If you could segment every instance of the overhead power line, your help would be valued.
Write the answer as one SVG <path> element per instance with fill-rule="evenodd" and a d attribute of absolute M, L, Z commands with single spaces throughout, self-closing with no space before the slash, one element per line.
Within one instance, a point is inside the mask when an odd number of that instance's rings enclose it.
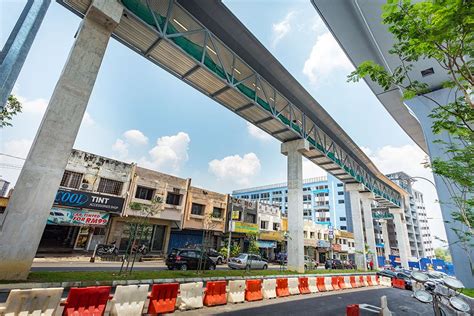
<path fill-rule="evenodd" d="M 23 160 L 27 160 L 24 158 L 8 154 L 2 153 L 0 153 L 1 156 L 5 156 L 7 157 Z"/>

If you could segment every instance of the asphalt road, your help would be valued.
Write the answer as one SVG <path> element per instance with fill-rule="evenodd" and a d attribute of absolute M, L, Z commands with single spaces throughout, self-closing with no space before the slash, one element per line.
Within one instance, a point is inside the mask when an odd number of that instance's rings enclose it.
<path fill-rule="evenodd" d="M 374 288 L 370 289 L 364 289 L 346 290 L 342 292 L 319 293 L 267 300 L 255 302 L 200 309 L 192 311 L 176 312 L 185 315 L 213 315 L 238 316 L 249 315 L 253 316 L 264 315 L 270 315 L 274 316 L 279 315 L 322 315 L 327 316 L 338 315 L 346 315 L 346 306 L 352 304 L 360 304 L 364 303 L 376 306 L 380 306 L 380 298 L 385 295 L 387 297 L 389 309 L 392 311 L 393 315 L 433 315 L 432 307 L 428 304 L 423 304 L 411 297 L 412 292 L 393 288 Z M 360 315 L 377 315 L 362 310 Z"/>

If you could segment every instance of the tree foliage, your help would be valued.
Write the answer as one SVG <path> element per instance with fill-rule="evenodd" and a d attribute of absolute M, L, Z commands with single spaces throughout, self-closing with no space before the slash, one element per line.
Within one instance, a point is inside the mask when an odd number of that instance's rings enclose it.
<path fill-rule="evenodd" d="M 446 262 L 450 262 L 452 261 L 448 251 L 446 250 L 448 249 L 440 248 L 435 248 L 434 252 L 436 257 L 436 258 L 444 260 Z"/>
<path fill-rule="evenodd" d="M 13 118 L 13 116 L 21 112 L 22 110 L 22 106 L 20 102 L 15 96 L 11 95 L 8 98 L 6 105 L 1 109 L 0 114 L 0 128 L 11 126 L 12 126 L 11 121 Z"/>
<path fill-rule="evenodd" d="M 389 53 L 397 57 L 400 62 L 391 72 L 372 61 L 364 61 L 348 77 L 348 81 L 356 82 L 366 76 L 386 90 L 397 88 L 403 93 L 404 100 L 416 97 L 424 98 L 434 103 L 434 109 L 430 115 L 433 121 L 432 130 L 435 134 L 448 133 L 452 141 L 448 144 L 437 140 L 444 148 L 447 159 L 436 158 L 426 167 L 431 167 L 434 173 L 440 175 L 447 186 L 451 196 L 451 201 L 439 201 L 451 207 L 453 222 L 451 226 L 459 239 L 458 244 L 468 254 L 471 265 L 471 270 L 474 275 L 474 266 L 471 254 L 474 247 L 473 237 L 474 211 L 474 120 L 473 86 L 474 82 L 474 0 L 429 0 L 413 3 L 409 0 L 388 0 L 383 9 L 382 20 L 394 37 L 395 43 Z M 433 60 L 444 70 L 448 79 L 439 87 L 430 87 L 427 82 L 415 81 L 410 75 L 415 62 L 426 59 Z M 455 100 L 447 104 L 441 103 L 425 94 L 434 88 L 450 88 Z"/>

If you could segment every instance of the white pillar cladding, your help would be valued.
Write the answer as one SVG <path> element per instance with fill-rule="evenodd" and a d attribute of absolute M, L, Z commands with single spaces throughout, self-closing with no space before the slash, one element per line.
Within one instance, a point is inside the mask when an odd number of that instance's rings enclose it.
<path fill-rule="evenodd" d="M 406 227 L 406 222 L 404 214 L 403 209 L 399 208 L 389 208 L 390 213 L 394 215 L 394 219 L 393 220 L 395 225 L 396 237 L 398 245 L 399 252 L 401 264 L 402 267 L 408 269 L 408 259 L 410 255 L 409 251 L 409 244 L 408 235 Z"/>
<path fill-rule="evenodd" d="M 360 191 L 364 191 L 364 188 L 362 184 L 357 183 L 357 184 L 345 184 L 346 191 L 349 191 L 351 209 L 353 225 L 353 229 L 355 245 L 355 262 L 358 269 L 367 270 L 367 263 L 366 258 L 365 243 L 361 202 L 361 198 Z"/>
<path fill-rule="evenodd" d="M 376 247 L 375 234 L 373 222 L 372 209 L 372 203 L 375 198 L 373 192 L 364 192 L 360 194 L 362 204 L 364 220 L 365 230 L 365 235 L 368 246 L 372 256 L 372 260 L 374 261 L 374 267 L 377 267 L 377 252 Z"/>
<path fill-rule="evenodd" d="M 390 244 L 389 235 L 388 231 L 387 220 L 381 220 L 382 231 L 382 235 L 384 243 L 384 254 L 385 260 L 388 260 L 391 253 L 391 249 Z"/>
<path fill-rule="evenodd" d="M 0 219 L 0 280 L 26 279 L 39 244 L 51 208 L 88 103 L 111 34 L 120 21 L 124 8 L 117 0 L 94 0 L 82 22 L 74 43 L 50 101 L 18 180 L 4 217 Z"/>
<path fill-rule="evenodd" d="M 472 272 L 469 257 L 474 258 L 474 247 L 470 249 L 469 253 L 461 247 L 458 236 L 454 230 L 466 231 L 467 227 L 458 221 L 453 220 L 452 215 L 456 208 L 455 203 L 452 202 L 451 189 L 459 197 L 459 190 L 454 186 L 450 187 L 441 177 L 434 174 L 434 178 L 435 182 L 441 210 L 445 227 L 450 252 L 454 266 L 455 274 L 458 279 L 463 281 L 465 287 L 470 288 L 474 288 L 474 276 Z M 446 152 L 446 147 L 442 143 L 434 142 L 438 139 L 450 144 L 453 140 L 447 132 L 435 135 L 432 131 L 433 119 L 429 117 L 432 111 L 437 105 L 426 97 L 428 97 L 442 104 L 446 104 L 453 101 L 456 95 L 450 88 L 444 88 L 429 93 L 424 96 L 418 96 L 412 99 L 405 101 L 406 105 L 414 112 L 423 130 L 428 147 L 431 162 L 436 158 L 447 160 L 451 159 Z"/>
<path fill-rule="evenodd" d="M 288 242 L 288 270 L 295 271 L 299 273 L 304 273 L 304 232 L 303 209 L 303 183 L 302 160 L 302 153 L 309 150 L 309 143 L 305 140 L 296 140 L 281 144 L 281 153 L 287 156 L 288 180 L 288 231 L 289 235 Z"/>

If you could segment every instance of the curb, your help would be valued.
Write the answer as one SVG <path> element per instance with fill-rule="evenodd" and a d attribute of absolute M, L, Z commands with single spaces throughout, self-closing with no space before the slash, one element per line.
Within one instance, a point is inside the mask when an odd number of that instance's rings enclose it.
<path fill-rule="evenodd" d="M 237 280 L 268 279 L 302 277 L 321 277 L 344 276 L 375 275 L 375 273 L 368 272 L 368 273 L 361 272 L 359 273 L 321 274 L 298 274 L 276 275 L 247 276 L 209 277 L 170 278 L 156 279 L 130 280 L 117 280 L 95 281 L 79 281 L 59 282 L 37 283 L 32 282 L 24 283 L 14 283 L 0 284 L 0 293 L 8 292 L 13 289 L 45 288 L 56 287 L 62 287 L 66 289 L 74 287 L 99 286 L 106 286 L 129 285 L 148 284 L 171 283 L 205 282 L 212 281 L 226 281 Z"/>

